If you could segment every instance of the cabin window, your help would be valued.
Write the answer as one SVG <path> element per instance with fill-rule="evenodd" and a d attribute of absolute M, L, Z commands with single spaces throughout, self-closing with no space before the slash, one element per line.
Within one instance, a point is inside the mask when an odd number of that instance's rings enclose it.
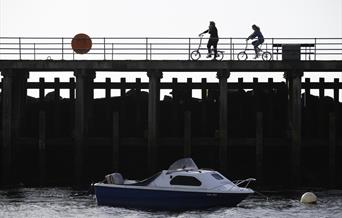
<path fill-rule="evenodd" d="M 197 179 L 193 177 L 187 176 L 177 176 L 173 178 L 170 182 L 171 185 L 175 185 L 192 186 L 201 186 L 201 182 Z"/>
<path fill-rule="evenodd" d="M 212 173 L 214 174 L 210 174 L 216 179 L 219 180 L 223 180 L 224 178 L 220 175 L 216 173 Z"/>

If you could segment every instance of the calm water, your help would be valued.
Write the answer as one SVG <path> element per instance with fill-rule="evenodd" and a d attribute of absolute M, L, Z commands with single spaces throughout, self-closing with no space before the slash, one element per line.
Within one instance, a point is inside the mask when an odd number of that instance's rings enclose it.
<path fill-rule="evenodd" d="M 0 190 L 0 217 L 63 217 L 154 217 L 254 217 L 320 217 L 342 217 L 342 191 L 335 190 L 316 192 L 318 199 L 318 204 L 314 205 L 307 205 L 301 204 L 298 200 L 303 192 L 297 192 L 294 194 L 276 194 L 268 195 L 268 200 L 259 196 L 252 196 L 241 203 L 238 207 L 232 208 L 219 208 L 202 211 L 192 211 L 179 213 L 161 212 L 153 212 L 101 206 L 97 206 L 95 197 L 84 192 L 75 191 L 65 188 L 20 188 L 22 189 Z"/>

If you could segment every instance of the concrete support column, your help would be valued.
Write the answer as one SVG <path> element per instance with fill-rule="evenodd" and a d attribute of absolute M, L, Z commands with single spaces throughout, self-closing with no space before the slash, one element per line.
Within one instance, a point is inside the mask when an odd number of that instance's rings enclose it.
<path fill-rule="evenodd" d="M 301 126 L 302 128 L 302 117 L 301 94 L 301 77 L 303 76 L 303 72 L 292 72 L 288 75 L 291 75 L 289 79 L 292 86 L 289 91 L 290 95 L 289 101 L 290 107 L 290 114 L 291 114 L 289 122 L 291 138 L 292 145 L 291 146 L 292 171 L 293 185 L 296 186 L 300 185 L 300 180 L 301 158 L 301 151 L 302 131 Z"/>
<path fill-rule="evenodd" d="M 14 70 L 11 69 L 2 71 L 3 78 L 2 83 L 3 83 L 2 92 L 2 118 L 3 136 L 3 140 L 1 150 L 2 157 L 1 158 L 1 184 L 5 186 L 6 185 L 11 184 L 13 174 L 13 168 L 12 164 L 13 158 L 14 138 L 19 135 L 20 126 L 23 115 L 27 92 L 26 85 L 29 74 L 28 70 Z"/>
<path fill-rule="evenodd" d="M 301 128 L 302 124 L 302 120 L 301 91 L 301 81 L 303 74 L 303 72 L 296 69 L 296 65 L 291 67 L 294 68 L 284 73 L 287 82 L 288 88 L 288 112 L 289 130 L 291 141 L 291 169 L 292 185 L 296 186 L 300 185 L 301 159 L 301 150 L 302 132 Z M 287 61 L 291 63 L 291 61 L 297 62 L 300 58 L 300 44 L 293 44 L 289 45 L 282 45 L 283 53 L 283 61 Z"/>
<path fill-rule="evenodd" d="M 149 85 L 148 108 L 148 171 L 153 173 L 156 169 L 157 150 L 158 130 L 158 122 L 159 108 L 158 106 L 160 98 L 160 90 L 159 88 L 160 80 L 163 76 L 161 71 L 157 70 L 151 70 L 147 72 L 147 76 L 149 77 Z"/>
<path fill-rule="evenodd" d="M 227 173 L 227 158 L 228 152 L 227 154 L 228 146 L 228 113 L 227 92 L 228 91 L 227 84 L 227 80 L 230 76 L 230 72 L 226 70 L 222 70 L 218 72 L 217 73 L 217 77 L 219 80 L 219 87 L 220 91 L 219 98 L 219 161 L 220 169 L 223 173 Z"/>
<path fill-rule="evenodd" d="M 73 72 L 76 78 L 76 90 L 75 113 L 75 142 L 74 167 L 75 185 L 78 186 L 82 184 L 84 172 L 84 159 L 86 147 L 85 139 L 87 135 L 88 131 L 88 123 L 91 113 L 91 102 L 93 98 L 93 81 L 96 75 L 95 71 L 91 70 L 78 69 Z"/>

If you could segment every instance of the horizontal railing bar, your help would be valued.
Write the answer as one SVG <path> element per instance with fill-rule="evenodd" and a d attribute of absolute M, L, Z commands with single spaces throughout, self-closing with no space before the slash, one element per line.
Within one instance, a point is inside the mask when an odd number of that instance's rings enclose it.
<path fill-rule="evenodd" d="M 196 37 L 92 37 L 92 48 L 86 55 L 80 56 L 73 51 L 71 44 L 73 38 L 69 37 L 0 37 L 0 59 L 28 59 L 39 60 L 40 56 L 56 56 L 52 58 L 66 60 L 75 59 L 75 54 L 78 60 L 88 56 L 99 60 L 98 55 L 102 55 L 102 59 L 118 59 L 118 55 L 133 55 L 131 56 L 141 55 L 141 59 L 151 60 L 154 59 L 167 59 L 166 55 L 173 58 L 177 55 L 183 55 L 179 59 L 190 59 L 191 53 L 196 50 L 202 52 L 204 57 L 206 53 L 206 42 L 202 42 L 200 49 L 200 38 Z M 271 53 L 274 60 L 282 59 L 282 44 L 301 44 L 301 56 L 305 61 L 326 60 L 338 60 L 342 59 L 342 38 L 327 37 L 325 38 L 307 38 L 299 37 L 297 38 L 265 38 L 265 42 L 261 46 L 262 49 Z M 236 56 L 239 52 L 244 51 L 248 54 L 253 54 L 253 49 L 250 40 L 246 49 L 246 44 L 245 37 L 220 37 L 218 45 L 218 50 L 223 51 L 225 55 L 224 60 L 238 60 Z M 210 39 L 206 37 L 202 40 Z"/>

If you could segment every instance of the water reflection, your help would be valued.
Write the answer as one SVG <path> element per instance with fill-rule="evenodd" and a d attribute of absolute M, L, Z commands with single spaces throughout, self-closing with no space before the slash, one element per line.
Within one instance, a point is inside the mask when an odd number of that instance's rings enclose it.
<path fill-rule="evenodd" d="M 318 199 L 318 203 L 314 205 L 306 205 L 299 202 L 300 195 L 305 192 L 300 191 L 291 193 L 269 194 L 267 201 L 264 197 L 258 196 L 253 196 L 243 201 L 238 207 L 230 208 L 213 208 L 209 210 L 199 211 L 190 211 L 179 213 L 145 211 L 122 208 L 118 208 L 102 206 L 97 206 L 95 197 L 89 194 L 85 191 L 75 191 L 69 188 L 19 188 L 21 189 L 0 190 L 0 217 L 97 217 L 172 217 L 295 217 L 342 217 L 342 191 L 332 190 L 316 192 Z"/>

